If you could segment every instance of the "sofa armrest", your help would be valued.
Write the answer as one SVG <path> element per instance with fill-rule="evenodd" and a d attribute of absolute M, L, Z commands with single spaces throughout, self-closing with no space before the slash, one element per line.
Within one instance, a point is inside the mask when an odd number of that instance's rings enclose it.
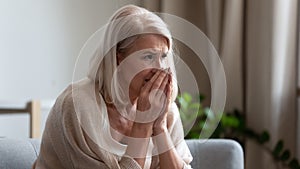
<path fill-rule="evenodd" d="M 244 159 L 243 150 L 240 145 L 240 144 L 233 140 L 225 139 L 214 139 L 202 140 L 196 139 L 194 140 L 186 140 L 188 147 L 189 147 L 193 157 L 193 160 L 191 164 L 193 168 L 194 169 L 243 169 L 244 167 Z"/>
<path fill-rule="evenodd" d="M 31 169 L 34 162 L 39 152 L 40 144 L 40 140 L 36 139 L 15 139 L 1 138 L 0 141 L 0 168 L 3 169 Z"/>

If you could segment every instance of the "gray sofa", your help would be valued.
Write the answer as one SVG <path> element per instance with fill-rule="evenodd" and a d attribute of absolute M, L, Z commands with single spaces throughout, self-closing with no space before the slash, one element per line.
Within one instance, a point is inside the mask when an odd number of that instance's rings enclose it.
<path fill-rule="evenodd" d="M 244 169 L 243 151 L 240 145 L 236 142 L 232 140 L 220 139 L 210 139 L 205 141 L 203 140 L 186 140 L 189 147 L 194 158 L 191 165 L 195 169 Z M 40 140 L 32 139 L 12 139 L 2 138 L 0 141 L 0 169 L 30 169 L 39 152 Z"/>

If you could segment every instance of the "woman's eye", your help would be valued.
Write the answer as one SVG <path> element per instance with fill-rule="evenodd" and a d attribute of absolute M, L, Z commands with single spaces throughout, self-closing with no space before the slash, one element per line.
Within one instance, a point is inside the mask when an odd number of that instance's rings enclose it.
<path fill-rule="evenodd" d="M 154 58 L 154 56 L 152 55 L 147 55 L 143 57 L 145 58 L 143 59 L 149 60 L 153 60 Z"/>
<path fill-rule="evenodd" d="M 162 57 L 164 60 L 167 56 L 167 54 L 163 54 Z"/>

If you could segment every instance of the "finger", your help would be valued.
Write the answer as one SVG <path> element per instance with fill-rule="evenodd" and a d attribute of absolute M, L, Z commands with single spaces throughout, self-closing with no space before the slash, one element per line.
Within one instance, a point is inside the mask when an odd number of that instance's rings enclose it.
<path fill-rule="evenodd" d="M 150 106 L 149 100 L 149 96 L 152 86 L 152 85 L 158 77 L 160 75 L 161 71 L 159 70 L 155 70 L 155 73 L 151 79 L 142 87 L 139 95 L 139 99 L 138 110 L 147 110 Z"/>
<path fill-rule="evenodd" d="M 169 85 L 169 80 L 168 76 L 166 76 L 160 87 L 161 90 L 158 92 L 156 92 L 156 96 L 155 96 L 159 101 L 161 103 L 165 104 L 165 100 L 167 99 L 167 90 L 169 89 L 167 89 Z"/>
<path fill-rule="evenodd" d="M 167 72 L 165 71 L 161 71 L 161 72 L 153 84 L 151 90 L 155 89 L 159 89 L 163 81 L 167 75 Z"/>
<path fill-rule="evenodd" d="M 159 87 L 160 90 L 164 91 L 166 87 L 169 82 L 169 75 L 165 75 L 165 76 L 160 86 Z"/>
<path fill-rule="evenodd" d="M 171 86 L 169 82 L 169 80 L 170 76 L 168 75 L 167 75 L 162 83 L 161 88 L 163 85 L 164 89 L 160 91 L 162 92 L 156 92 L 156 94 L 155 98 L 157 98 L 157 100 L 161 105 L 160 109 L 159 110 L 160 117 L 161 116 L 162 116 L 168 112 L 168 108 L 170 103 L 171 91 Z"/>
<path fill-rule="evenodd" d="M 165 91 L 166 95 L 163 101 L 166 106 L 165 108 L 166 110 L 164 111 L 168 112 L 168 109 L 171 102 L 172 92 L 173 89 L 172 80 L 171 81 L 172 78 L 170 74 L 168 77 L 168 79 L 171 79 L 167 82 L 169 82 L 166 86 Z"/>
<path fill-rule="evenodd" d="M 155 73 L 152 77 L 141 89 L 141 91 L 146 92 L 148 92 L 149 93 L 151 89 L 153 84 L 155 81 L 159 76 L 161 72 L 160 70 L 152 70 L 156 72 Z"/>
<path fill-rule="evenodd" d="M 167 95 L 166 93 L 167 97 L 169 103 L 171 100 L 171 98 L 173 86 L 172 76 L 170 74 L 169 79 L 170 79 L 169 83 L 167 87 L 167 93 L 166 91 Z"/>
<path fill-rule="evenodd" d="M 160 87 L 159 90 L 160 88 L 163 92 L 164 93 L 165 93 L 166 95 L 168 86 L 172 85 L 172 78 L 170 74 L 168 73 L 165 77 L 164 81 L 162 82 Z"/>

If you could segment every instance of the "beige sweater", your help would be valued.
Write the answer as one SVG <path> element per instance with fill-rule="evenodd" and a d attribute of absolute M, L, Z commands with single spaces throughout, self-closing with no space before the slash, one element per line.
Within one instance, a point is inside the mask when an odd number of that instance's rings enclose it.
<path fill-rule="evenodd" d="M 95 168 L 104 169 L 110 168 L 117 169 L 139 169 L 141 168 L 133 158 L 112 154 L 112 153 L 99 147 L 100 143 L 96 144 L 94 140 L 89 137 L 89 136 L 82 127 L 75 112 L 72 95 L 72 88 L 70 85 L 58 98 L 48 117 L 45 129 L 43 134 L 40 153 L 33 167 L 35 169 L 97 169 Z M 184 168 L 190 168 L 189 164 L 192 159 L 190 152 L 184 140 L 184 138 L 181 120 L 171 113 L 168 117 L 168 123 L 170 123 L 168 130 L 170 133 L 170 137 L 179 155 L 185 164 Z M 150 158 L 147 158 L 145 168 L 159 168 L 159 159 L 157 155 Z M 118 147 L 122 148 L 125 146 L 120 143 L 113 141 L 109 143 L 113 149 L 119 148 Z M 103 133 L 99 132 L 100 137 L 109 137 Z"/>

